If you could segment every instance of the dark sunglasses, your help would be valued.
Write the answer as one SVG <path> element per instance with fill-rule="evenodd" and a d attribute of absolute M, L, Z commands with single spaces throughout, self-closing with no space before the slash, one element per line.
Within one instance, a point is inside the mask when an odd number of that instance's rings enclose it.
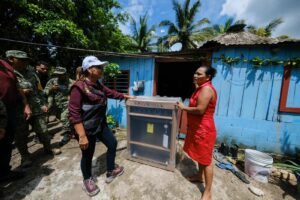
<path fill-rule="evenodd" d="M 96 65 L 98 66 L 92 66 L 98 69 L 103 70 L 104 66 L 100 65 Z"/>

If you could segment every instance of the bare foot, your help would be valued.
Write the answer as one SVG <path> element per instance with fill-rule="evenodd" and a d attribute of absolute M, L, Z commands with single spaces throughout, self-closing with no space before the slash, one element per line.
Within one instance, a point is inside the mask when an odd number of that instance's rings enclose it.
<path fill-rule="evenodd" d="M 207 193 L 204 192 L 200 200 L 212 200 L 212 196 L 211 192 Z"/>

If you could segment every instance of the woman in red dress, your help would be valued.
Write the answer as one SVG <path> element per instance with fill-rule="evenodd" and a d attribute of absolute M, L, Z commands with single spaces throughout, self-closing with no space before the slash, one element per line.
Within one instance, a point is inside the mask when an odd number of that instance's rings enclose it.
<path fill-rule="evenodd" d="M 216 138 L 216 130 L 214 120 L 214 113 L 216 105 L 217 98 L 217 94 L 215 89 L 212 85 L 211 80 L 215 76 L 216 72 L 214 68 L 206 66 L 200 66 L 196 71 L 194 75 L 194 82 L 196 89 L 190 98 L 190 102 L 188 107 L 184 106 L 181 102 L 178 102 L 178 107 L 183 110 L 187 112 L 187 135 L 183 149 L 194 161 L 198 162 L 199 168 L 199 172 L 196 176 L 190 177 L 190 181 L 199 181 L 203 182 L 203 173 L 205 180 L 205 189 L 201 199 L 204 200 L 212 199 L 211 189 L 212 185 L 213 174 L 212 155 L 215 142 Z"/>

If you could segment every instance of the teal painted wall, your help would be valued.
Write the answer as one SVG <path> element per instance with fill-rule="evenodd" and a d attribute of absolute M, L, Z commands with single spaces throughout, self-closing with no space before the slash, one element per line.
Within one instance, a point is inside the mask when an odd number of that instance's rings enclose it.
<path fill-rule="evenodd" d="M 218 93 L 218 101 L 215 115 L 215 119 L 218 131 L 218 140 L 230 143 L 235 143 L 260 150 L 281 153 L 293 153 L 300 148 L 300 114 L 284 113 L 278 111 L 282 84 L 283 72 L 283 66 L 278 65 L 274 66 L 266 66 L 258 68 L 253 67 L 250 63 L 241 62 L 235 65 L 229 66 L 219 61 L 212 59 L 212 65 L 219 71 L 213 81 Z M 152 96 L 153 92 L 154 70 L 155 62 L 154 58 L 136 58 L 114 57 L 109 57 L 105 59 L 119 64 L 121 69 L 130 70 L 130 95 L 139 95 Z M 289 58 L 300 56 L 300 48 L 290 47 L 281 47 L 276 53 L 272 53 L 268 47 L 245 48 L 239 47 L 232 48 L 226 47 L 214 52 L 212 57 L 217 58 L 223 55 L 233 57 L 242 57 L 249 60 L 257 56 L 261 58 L 276 58 L 280 60 L 285 60 Z M 300 69 L 293 69 L 290 84 L 287 105 L 291 107 L 300 107 Z M 108 109 L 108 113 L 112 114 L 117 120 L 121 127 L 126 127 L 126 110 L 124 102 L 109 100 Z M 145 80 L 145 92 L 134 94 L 132 90 L 133 84 L 137 80 Z"/>
<path fill-rule="evenodd" d="M 113 63 L 117 63 L 120 67 L 121 70 L 130 70 L 130 87 L 129 89 L 130 95 L 141 96 L 152 96 L 153 94 L 154 69 L 155 63 L 154 58 L 143 58 L 123 57 L 107 57 L 103 59 Z M 126 127 L 126 109 L 124 101 L 114 100 L 110 99 L 108 102 L 108 108 L 107 110 L 109 114 L 112 114 L 122 128 Z M 143 92 L 134 93 L 132 89 L 134 85 L 134 81 L 138 80 L 145 80 L 145 88 Z"/>
<path fill-rule="evenodd" d="M 293 153 L 300 148 L 300 114 L 282 113 L 278 111 L 279 107 L 281 90 L 283 75 L 283 65 L 271 66 L 266 66 L 258 68 L 253 67 L 252 64 L 240 62 L 231 66 L 222 63 L 222 61 L 213 59 L 212 64 L 218 71 L 217 75 L 213 81 L 218 93 L 218 100 L 215 118 L 218 131 L 218 140 L 230 143 L 236 143 L 245 145 L 260 150 L 282 153 Z M 242 57 L 249 60 L 257 56 L 261 58 L 276 58 L 280 60 L 285 60 L 289 58 L 300 56 L 300 48 L 285 47 L 281 47 L 278 52 L 272 54 L 269 48 L 245 48 L 237 47 L 235 48 L 223 48 L 213 53 L 213 58 L 217 58 L 223 55 L 231 57 Z M 287 105 L 291 107 L 300 107 L 300 69 L 293 69 L 289 89 Z"/>

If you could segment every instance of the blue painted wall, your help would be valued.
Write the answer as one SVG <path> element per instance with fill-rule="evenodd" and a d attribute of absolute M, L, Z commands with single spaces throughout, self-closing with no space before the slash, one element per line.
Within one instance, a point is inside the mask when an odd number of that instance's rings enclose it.
<path fill-rule="evenodd" d="M 237 64 L 229 66 L 219 61 L 212 59 L 212 65 L 219 71 L 213 81 L 218 93 L 218 102 L 215 115 L 215 118 L 218 131 L 218 140 L 227 142 L 240 144 L 260 150 L 281 153 L 294 153 L 300 146 L 300 114 L 283 113 L 278 111 L 279 107 L 283 75 L 283 66 L 278 65 L 274 66 L 267 66 L 256 68 L 249 63 L 240 62 Z M 152 96 L 153 92 L 155 59 L 150 57 L 146 58 L 120 57 L 106 57 L 105 60 L 119 64 L 121 69 L 130 70 L 130 95 L 139 95 Z M 226 47 L 214 52 L 212 57 L 217 58 L 223 55 L 233 57 L 242 57 L 249 60 L 257 56 L 261 58 L 276 58 L 280 60 L 285 60 L 289 58 L 300 56 L 300 48 L 282 47 L 276 53 L 272 53 L 268 47 L 257 47 L 253 48 L 239 47 Z M 292 73 L 287 102 L 287 106 L 292 107 L 300 107 L 300 69 L 293 69 Z M 108 107 L 108 113 L 113 115 L 121 127 L 126 127 L 126 109 L 124 101 L 109 100 Z M 132 93 L 133 82 L 139 80 L 145 80 L 145 90 L 141 93 Z"/>
<path fill-rule="evenodd" d="M 257 68 L 253 67 L 250 63 L 239 62 L 239 63 L 231 66 L 224 64 L 222 61 L 213 59 L 212 64 L 218 71 L 217 75 L 213 81 L 218 93 L 218 102 L 215 117 L 218 133 L 218 140 L 230 143 L 236 143 L 245 145 L 259 150 L 276 152 L 281 153 L 294 153 L 300 146 L 300 114 L 283 113 L 278 111 L 279 107 L 282 82 L 284 69 L 282 65 L 268 66 Z M 227 47 L 219 50 L 213 53 L 213 58 L 217 58 L 223 55 L 231 57 L 242 57 L 249 60 L 257 56 L 261 58 L 276 58 L 280 60 L 284 60 L 294 57 L 300 57 L 300 48 L 282 47 L 275 53 L 271 53 L 270 49 L 266 47 L 257 48 Z M 291 79 L 287 104 L 290 107 L 300 107 L 300 69 L 293 69 Z"/>
<path fill-rule="evenodd" d="M 122 57 L 104 57 L 103 60 L 107 60 L 110 62 L 119 64 L 121 70 L 130 70 L 130 83 L 129 94 L 137 96 L 152 96 L 153 94 L 154 71 L 155 61 L 153 57 L 145 58 Z M 117 100 L 110 99 L 108 102 L 108 114 L 112 114 L 122 128 L 126 127 L 126 109 L 125 102 Z M 134 85 L 134 81 L 138 80 L 145 80 L 145 88 L 143 92 L 134 93 L 132 89 Z"/>

